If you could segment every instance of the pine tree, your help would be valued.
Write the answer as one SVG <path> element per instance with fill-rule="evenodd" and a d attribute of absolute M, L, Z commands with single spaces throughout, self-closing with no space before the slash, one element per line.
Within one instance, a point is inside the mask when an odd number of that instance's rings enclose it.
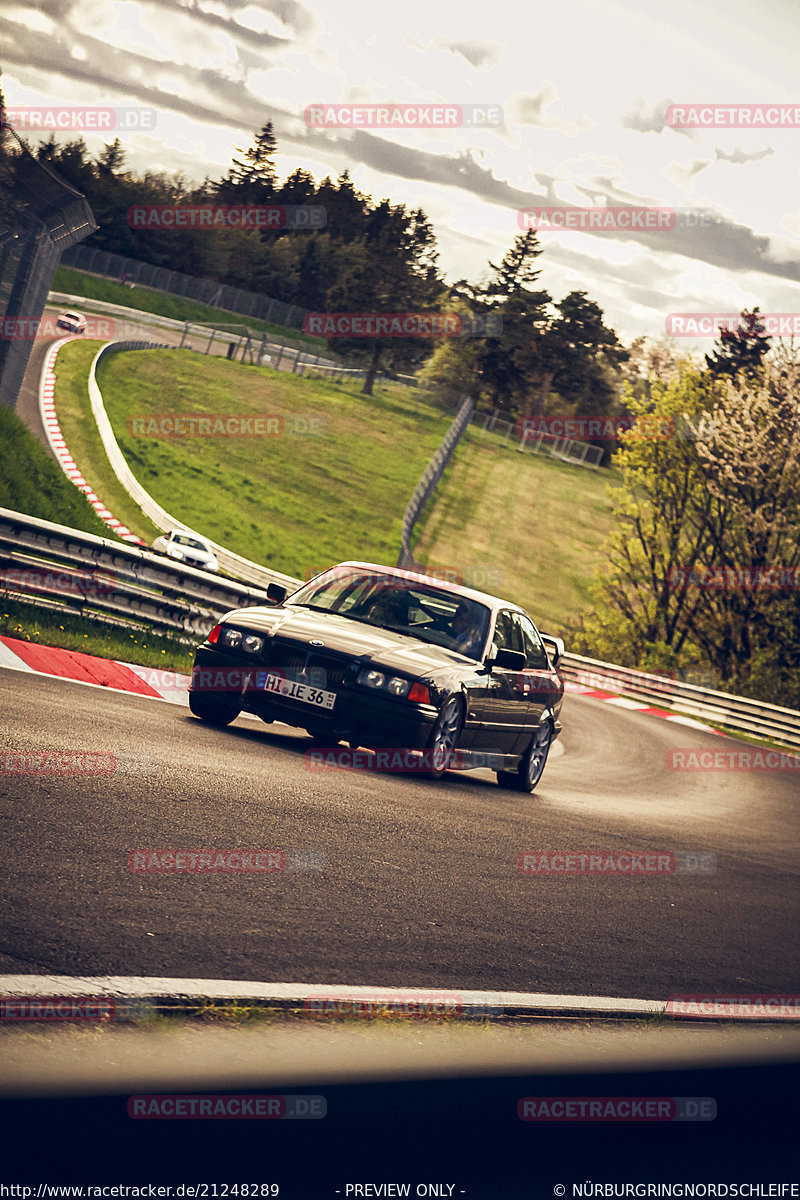
<path fill-rule="evenodd" d="M 721 328 L 713 353 L 704 357 L 709 371 L 716 379 L 723 376 L 736 377 L 741 371 L 749 380 L 758 375 L 762 367 L 762 361 L 770 346 L 770 338 L 766 335 L 757 307 L 751 311 L 745 310 L 741 313 L 735 330 Z"/>
<path fill-rule="evenodd" d="M 277 175 L 274 159 L 277 149 L 277 143 L 271 120 L 267 122 L 256 135 L 253 143 L 245 152 L 237 147 L 236 152 L 244 158 L 234 158 L 232 166 L 224 177 L 215 186 L 217 199 L 224 203 L 247 204 L 266 204 L 274 198 Z"/>

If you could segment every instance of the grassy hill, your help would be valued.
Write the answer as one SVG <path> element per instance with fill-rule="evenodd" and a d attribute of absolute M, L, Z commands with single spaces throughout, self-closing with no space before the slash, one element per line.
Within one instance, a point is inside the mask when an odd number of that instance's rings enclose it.
<path fill-rule="evenodd" d="M 567 633 L 573 621 L 590 607 L 589 587 L 593 573 L 602 560 L 601 546 L 613 523 L 606 493 L 607 483 L 616 481 L 616 473 L 598 472 L 571 466 L 545 456 L 523 455 L 495 435 L 470 426 L 432 502 L 420 521 L 414 555 L 425 566 L 451 567 L 473 585 L 504 596 L 525 607 L 541 627 L 552 633 Z"/>
<path fill-rule="evenodd" d="M 102 343 L 98 341 L 83 341 L 75 340 L 60 349 L 55 362 L 56 387 L 55 391 L 56 413 L 67 446 L 84 477 L 114 516 L 142 539 L 151 543 L 160 531 L 145 516 L 118 481 L 107 458 L 90 409 L 87 384 L 91 364 Z M 66 486 L 78 496 L 77 489 L 65 479 Z M 103 525 L 107 536 L 112 536 L 107 526 Z"/>
<path fill-rule="evenodd" d="M 45 448 L 12 410 L 0 405 L 0 506 L 104 537 L 113 537 L 111 531 L 97 515 L 83 494 L 71 483 Z"/>
<path fill-rule="evenodd" d="M 348 556 L 394 564 L 399 550 L 401 518 L 408 499 L 451 419 L 399 386 L 380 388 L 372 399 L 360 395 L 357 383 L 333 384 L 176 350 L 119 353 L 101 364 L 99 381 L 117 438 L 136 477 L 159 502 L 177 518 L 246 557 L 300 578 Z M 495 434 L 470 428 L 419 526 L 415 554 L 422 564 L 455 572 L 468 583 L 522 603 L 548 631 L 565 632 L 590 603 L 588 587 L 612 521 L 605 491 L 610 476 L 518 452 Z M 157 534 L 114 479 L 89 415 L 85 378 L 96 347 L 76 342 L 62 350 L 57 361 L 56 405 L 66 439 L 86 477 L 117 516 L 148 541 Z M 284 426 L 281 436 L 165 438 L 134 436 L 133 418 L 147 420 L 166 413 L 278 417 Z M 303 433 L 316 422 L 321 433 Z"/>
<path fill-rule="evenodd" d="M 117 439 L 138 481 L 176 518 L 250 559 L 300 577 L 348 556 L 392 563 L 398 555 L 400 523 L 407 500 L 449 425 L 450 418 L 397 385 L 378 388 L 374 397 L 360 396 L 357 383 L 335 384 L 176 350 L 119 353 L 102 363 L 97 377 Z M 82 470 L 114 514 L 149 541 L 155 534 L 113 480 L 91 420 L 84 382 L 94 347 L 75 342 L 62 350 L 57 361 L 56 407 L 66 440 Z M 281 436 L 165 438 L 135 436 L 132 420 L 168 413 L 274 417 L 282 423 Z"/>
<path fill-rule="evenodd" d="M 159 290 L 138 285 L 132 287 L 115 280 L 60 265 L 56 271 L 52 290 L 58 292 L 122 306 L 178 320 L 201 324 L 214 324 L 218 327 L 246 326 L 253 331 L 273 333 L 286 342 L 314 353 L 329 355 L 326 339 L 311 337 L 296 329 L 291 329 L 251 317 L 235 313 Z"/>

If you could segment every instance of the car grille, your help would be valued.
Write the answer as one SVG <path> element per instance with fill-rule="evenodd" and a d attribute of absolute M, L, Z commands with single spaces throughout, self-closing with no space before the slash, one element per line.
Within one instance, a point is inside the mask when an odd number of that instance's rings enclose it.
<path fill-rule="evenodd" d="M 342 684 L 350 661 L 329 653 L 322 653 L 308 650 L 298 644 L 284 644 L 278 643 L 272 645 L 272 652 L 267 662 L 269 668 L 282 671 L 289 680 L 307 683 L 309 686 L 332 691 Z"/>

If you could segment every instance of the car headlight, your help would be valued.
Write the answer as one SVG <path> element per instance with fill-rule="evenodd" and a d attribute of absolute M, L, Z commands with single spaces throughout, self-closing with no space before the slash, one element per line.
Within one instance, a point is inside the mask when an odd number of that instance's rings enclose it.
<path fill-rule="evenodd" d="M 172 552 L 172 556 L 176 559 L 181 561 L 185 558 L 183 552 L 177 549 L 173 548 Z"/>
<path fill-rule="evenodd" d="M 403 697 L 407 696 L 411 687 L 410 681 L 400 677 L 394 677 L 373 668 L 362 668 L 356 682 L 364 686 L 384 690 L 393 695 Z"/>
<path fill-rule="evenodd" d="M 251 633 L 244 633 L 234 628 L 224 628 L 219 636 L 218 644 L 226 648 L 240 650 L 253 655 L 258 654 L 264 649 L 264 638 Z"/>

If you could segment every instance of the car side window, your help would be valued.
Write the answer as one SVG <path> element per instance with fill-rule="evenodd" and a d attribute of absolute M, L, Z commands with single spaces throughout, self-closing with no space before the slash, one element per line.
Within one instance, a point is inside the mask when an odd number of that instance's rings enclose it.
<path fill-rule="evenodd" d="M 549 663 L 544 645 L 532 622 L 526 615 L 519 613 L 514 613 L 514 623 L 519 628 L 524 644 L 524 650 L 526 657 L 526 668 L 545 671 L 549 667 Z"/>
<path fill-rule="evenodd" d="M 515 626 L 512 618 L 513 614 L 507 610 L 501 610 L 497 616 L 494 636 L 492 645 L 493 651 L 504 648 L 523 652 L 524 648 L 521 630 Z"/>

